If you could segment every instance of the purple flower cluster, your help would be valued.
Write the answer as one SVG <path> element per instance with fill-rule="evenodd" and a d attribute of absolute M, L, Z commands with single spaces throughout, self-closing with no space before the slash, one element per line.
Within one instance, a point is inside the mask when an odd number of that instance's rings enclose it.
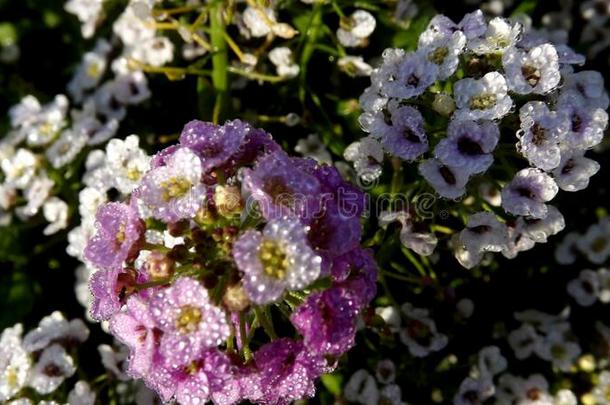
<path fill-rule="evenodd" d="M 111 333 L 129 348 L 128 372 L 133 378 L 141 378 L 165 401 L 176 400 L 182 404 L 214 403 L 231 404 L 244 400 L 267 404 L 283 404 L 315 394 L 315 380 L 323 373 L 332 371 L 337 358 L 353 346 L 359 312 L 369 304 L 376 292 L 376 265 L 371 252 L 360 247 L 361 228 L 360 217 L 364 209 L 364 194 L 343 180 L 337 170 L 309 159 L 290 157 L 264 132 L 236 119 L 221 126 L 198 121 L 187 123 L 177 144 L 159 152 L 126 202 L 111 202 L 100 207 L 96 219 L 96 231 L 84 250 L 87 261 L 98 269 L 89 283 L 94 296 L 91 317 L 109 321 Z M 282 317 L 294 327 L 279 337 L 275 326 Z M 416 123 L 404 122 L 416 131 Z"/>

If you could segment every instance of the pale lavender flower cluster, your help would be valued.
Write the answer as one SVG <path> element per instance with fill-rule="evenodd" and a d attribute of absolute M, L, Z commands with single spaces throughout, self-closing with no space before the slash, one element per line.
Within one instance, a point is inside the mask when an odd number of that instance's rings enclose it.
<path fill-rule="evenodd" d="M 185 126 L 178 143 L 157 153 L 125 201 L 105 203 L 97 210 L 93 234 L 84 250 L 84 258 L 95 270 L 90 283 L 93 299 L 91 315 L 95 320 L 109 320 L 110 332 L 129 347 L 127 374 L 142 380 L 166 402 L 174 399 L 183 404 L 205 403 L 231 404 L 246 400 L 258 403 L 287 403 L 314 395 L 316 378 L 334 368 L 335 360 L 353 346 L 359 313 L 376 294 L 376 265 L 371 252 L 360 247 L 361 228 L 360 217 L 364 209 L 364 195 L 342 179 L 336 168 L 285 154 L 266 132 L 235 119 L 220 126 L 195 120 Z M 293 325 L 293 332 L 279 334 L 276 325 L 280 317 Z"/>
<path fill-rule="evenodd" d="M 392 157 L 394 170 L 401 161 L 416 164 L 423 179 L 441 198 L 466 202 L 454 212 L 467 214 L 467 228 L 452 241 L 456 255 L 462 265 L 469 268 L 479 263 L 486 252 L 501 252 L 507 257 L 512 257 L 564 229 L 562 214 L 547 203 L 561 190 L 572 192 L 584 189 L 601 166 L 584 154 L 601 142 L 608 123 L 607 109 L 609 102 L 601 73 L 593 71 L 575 71 L 574 65 L 584 63 L 584 58 L 562 44 L 555 44 L 542 33 L 524 28 L 520 23 L 498 17 L 486 22 L 480 10 L 467 15 L 457 24 L 443 15 L 435 16 L 420 36 L 417 51 L 406 52 L 401 49 L 385 49 L 382 64 L 371 74 L 371 84 L 360 97 L 362 112 L 359 122 L 368 136 L 346 148 L 345 158 L 353 162 L 357 174 L 368 182 L 381 175 L 384 153 Z M 478 191 L 483 184 L 500 189 L 501 205 L 506 214 L 498 217 L 479 203 Z"/>
<path fill-rule="evenodd" d="M 578 258 L 582 256 L 589 262 L 599 265 L 605 263 L 610 257 L 610 217 L 604 217 L 596 223 L 589 226 L 583 235 L 577 232 L 571 232 L 565 235 L 564 239 L 558 244 L 555 253 L 555 258 L 557 262 L 563 265 L 569 265 L 575 263 Z"/>
<path fill-rule="evenodd" d="M 23 336 L 23 324 L 17 324 L 2 331 L 0 338 L 0 402 L 7 403 L 11 400 L 17 403 L 31 404 L 30 398 L 51 398 L 76 371 L 76 362 L 74 356 L 79 345 L 88 339 L 89 331 L 85 324 L 79 319 L 67 321 L 61 313 L 56 311 L 42 319 L 37 328 L 30 331 Z M 69 403 L 89 404 L 93 405 L 95 401 L 95 395 L 91 390 L 88 383 L 80 380 L 69 393 Z"/>

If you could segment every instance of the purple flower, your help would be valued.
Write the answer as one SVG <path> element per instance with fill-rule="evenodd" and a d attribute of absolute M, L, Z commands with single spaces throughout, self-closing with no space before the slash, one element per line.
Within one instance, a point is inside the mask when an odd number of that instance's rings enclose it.
<path fill-rule="evenodd" d="M 273 404 L 288 404 L 293 401 L 313 396 L 315 392 L 315 380 L 323 373 L 328 371 L 324 358 L 308 351 L 302 343 L 286 338 L 282 338 L 263 345 L 254 355 L 254 359 L 258 372 L 258 380 L 263 394 L 258 402 Z"/>
<path fill-rule="evenodd" d="M 545 218 L 548 210 L 545 202 L 550 201 L 558 193 L 558 187 L 553 178 L 538 169 L 528 168 L 520 171 L 516 174 L 512 181 L 503 188 L 501 193 L 502 197 L 502 206 L 508 212 L 514 215 L 530 216 L 534 218 Z"/>
<path fill-rule="evenodd" d="M 201 157 L 203 172 L 207 173 L 214 169 L 221 169 L 231 173 L 235 171 L 235 166 L 245 162 L 252 162 L 258 155 L 279 149 L 269 134 L 260 129 L 253 128 L 250 124 L 237 120 L 229 121 L 220 126 L 207 122 L 193 120 L 185 125 L 179 140 L 180 144 L 188 147 L 194 151 Z"/>
<path fill-rule="evenodd" d="M 303 336 L 306 347 L 314 353 L 322 355 L 330 355 L 339 356 L 353 346 L 356 329 L 356 321 L 359 310 L 358 302 L 352 298 L 354 294 L 342 288 L 331 288 L 322 292 L 317 292 L 310 295 L 305 303 L 298 307 L 291 317 L 291 322 L 299 333 Z"/>
<path fill-rule="evenodd" d="M 134 292 L 134 288 L 140 276 L 133 270 L 124 270 L 119 267 L 111 270 L 100 270 L 93 274 L 90 281 L 90 289 L 93 296 L 93 301 L 91 309 L 91 315 L 93 319 L 100 320 L 106 320 L 119 311 L 128 296 Z"/>
<path fill-rule="evenodd" d="M 160 352 L 171 367 L 177 368 L 188 364 L 199 356 L 205 349 L 217 346 L 229 337 L 229 327 L 224 311 L 210 303 L 206 289 L 195 279 L 183 277 L 170 287 L 160 290 L 152 296 L 150 304 L 152 315 L 157 325 L 164 333 L 161 339 Z"/>
<path fill-rule="evenodd" d="M 582 98 L 569 93 L 566 96 L 561 98 L 558 104 L 557 113 L 566 115 L 570 123 L 569 129 L 564 142 L 566 147 L 573 149 L 588 149 L 598 144 L 602 141 L 605 130 L 608 124 L 608 114 L 602 109 L 587 105 Z"/>
<path fill-rule="evenodd" d="M 133 295 L 126 301 L 126 311 L 117 313 L 110 319 L 110 330 L 113 335 L 129 347 L 130 353 L 127 371 L 133 378 L 142 378 L 148 376 L 153 365 L 153 361 L 158 354 L 158 348 L 162 332 L 157 328 L 149 307 L 149 303 L 141 295 Z"/>
<path fill-rule="evenodd" d="M 396 76 L 395 80 L 384 82 L 383 81 L 381 91 L 384 95 L 395 98 L 408 99 L 418 96 L 425 92 L 436 80 L 438 76 L 439 67 L 433 63 L 422 53 L 415 52 L 405 54 L 401 59 L 396 68 Z"/>
<path fill-rule="evenodd" d="M 307 228 L 295 219 L 282 218 L 268 222 L 262 232 L 250 230 L 241 235 L 234 245 L 233 250 L 233 256 L 238 267 L 244 274 L 244 287 L 251 300 L 259 305 L 274 301 L 281 297 L 285 290 L 296 290 L 304 288 L 317 279 L 320 273 L 321 258 L 314 253 L 307 240 Z"/>
<path fill-rule="evenodd" d="M 152 210 L 152 214 L 155 218 L 169 222 L 176 222 L 181 219 L 193 218 L 202 206 L 205 199 L 205 187 L 202 183 L 202 164 L 200 159 L 194 152 L 187 148 L 179 148 L 165 160 L 166 165 L 154 168 L 143 177 L 141 185 L 137 190 L 137 194 L 144 204 Z"/>
<path fill-rule="evenodd" d="M 490 167 L 493 162 L 493 157 L 492 153 L 497 144 L 500 137 L 499 129 L 495 123 L 488 121 L 477 122 L 465 120 L 452 120 L 449 125 L 447 131 L 447 137 L 439 142 L 434 151 L 436 158 L 446 165 L 463 169 L 472 174 L 485 172 Z"/>
<path fill-rule="evenodd" d="M 186 405 L 204 404 L 211 400 L 214 404 L 234 404 L 240 401 L 240 389 L 238 380 L 234 376 L 233 367 L 228 357 L 216 348 L 205 350 L 188 364 L 179 368 L 158 367 L 154 371 L 150 383 L 154 388 L 162 386 L 167 388 L 161 392 L 161 398 L 167 403 L 174 395 L 178 403 Z"/>
<path fill-rule="evenodd" d="M 428 150 L 428 142 L 424 128 L 424 124 L 423 117 L 417 109 L 409 106 L 403 106 L 394 110 L 391 115 L 391 121 L 392 125 L 387 127 L 383 132 L 380 140 L 384 148 L 387 152 L 404 160 L 411 161 L 420 156 Z"/>
<path fill-rule="evenodd" d="M 85 249 L 85 255 L 86 259 L 96 266 L 106 270 L 121 268 L 124 261 L 135 258 L 137 254 L 138 248 L 144 232 L 144 224 L 139 218 L 136 210 L 132 206 L 121 203 L 114 202 L 108 203 L 100 207 L 96 216 L 96 233 L 89 241 Z"/>
<path fill-rule="evenodd" d="M 286 216 L 310 217 L 319 211 L 319 205 L 320 185 L 316 177 L 298 168 L 290 158 L 283 151 L 264 156 L 253 169 L 246 172 L 244 176 L 244 184 L 251 196 L 258 204 L 262 214 L 267 219 L 280 218 Z"/>
<path fill-rule="evenodd" d="M 376 293 L 377 264 L 370 249 L 362 249 L 358 247 L 334 259 L 332 263 L 331 271 L 331 275 L 334 285 L 348 289 L 354 292 L 354 299 L 358 302 L 358 306 L 362 308 L 367 305 L 375 297 Z"/>
<path fill-rule="evenodd" d="M 419 164 L 419 171 L 426 180 L 435 190 L 440 196 L 450 199 L 456 199 L 462 196 L 466 192 L 465 188 L 469 178 L 469 173 L 462 168 L 456 168 L 442 164 L 438 159 L 428 159 Z"/>

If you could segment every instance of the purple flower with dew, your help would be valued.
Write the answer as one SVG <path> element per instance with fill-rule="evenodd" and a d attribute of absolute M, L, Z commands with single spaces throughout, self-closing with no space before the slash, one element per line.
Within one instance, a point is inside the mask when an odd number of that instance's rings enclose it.
<path fill-rule="evenodd" d="M 320 185 L 316 177 L 299 169 L 284 152 L 270 154 L 262 158 L 254 168 L 246 171 L 244 175 L 244 184 L 253 199 L 257 202 L 263 216 L 268 220 L 288 216 L 310 217 L 319 212 L 320 200 Z"/>
<path fill-rule="evenodd" d="M 530 216 L 534 218 L 543 218 L 547 216 L 548 209 L 545 203 L 553 199 L 558 191 L 558 187 L 553 178 L 538 169 L 528 168 L 518 172 L 510 183 L 505 186 L 502 190 L 502 207 L 508 212 L 514 215 Z"/>
<path fill-rule="evenodd" d="M 554 46 L 550 44 L 544 44 L 535 47 L 526 52 L 516 48 L 510 48 L 503 55 L 502 60 L 509 88 L 515 92 L 521 94 L 546 94 L 554 90 L 559 84 L 561 80 L 561 76 L 559 68 L 559 58 L 556 50 Z"/>
<path fill-rule="evenodd" d="M 305 288 L 319 277 L 321 269 L 321 258 L 312 250 L 307 240 L 307 228 L 295 219 L 283 218 L 269 221 L 262 232 L 251 230 L 244 232 L 233 245 L 233 256 L 238 267 L 244 274 L 243 282 L 245 290 L 252 301 L 258 304 L 263 304 L 275 301 L 281 297 L 285 290 L 297 290 Z"/>
<path fill-rule="evenodd" d="M 457 110 L 454 118 L 475 120 L 484 119 L 492 120 L 501 118 L 508 114 L 513 106 L 513 102 L 508 93 L 508 88 L 504 76 L 497 72 L 489 72 L 479 79 L 467 78 L 462 79 L 456 82 L 454 86 L 454 94 Z"/>
<path fill-rule="evenodd" d="M 262 393 L 259 403 L 280 404 L 288 404 L 296 400 L 311 397 L 315 394 L 315 380 L 322 374 L 329 371 L 326 361 L 323 357 L 310 352 L 301 342 L 286 338 L 280 338 L 264 345 L 254 353 L 254 360 L 258 373 L 258 378 Z"/>
<path fill-rule="evenodd" d="M 588 187 L 590 178 L 598 172 L 600 168 L 600 164 L 595 161 L 584 156 L 584 151 L 563 151 L 560 163 L 552 173 L 554 178 L 560 189 L 570 192 L 582 190 Z"/>
<path fill-rule="evenodd" d="M 354 339 L 356 331 L 356 322 L 359 309 L 357 301 L 353 299 L 354 293 L 342 288 L 334 287 L 324 291 L 311 294 L 304 303 L 295 310 L 291 317 L 291 322 L 299 333 L 303 336 L 305 346 L 314 353 L 322 355 L 340 355 L 350 349 L 354 344 Z"/>
<path fill-rule="evenodd" d="M 126 310 L 115 314 L 110 320 L 110 330 L 112 334 L 129 348 L 130 352 L 128 363 L 127 371 L 133 378 L 143 378 L 149 375 L 152 367 L 157 367 L 159 359 L 158 349 L 162 334 L 162 330 L 158 329 L 151 313 L 148 300 L 140 295 L 134 294 L 126 301 Z"/>
<path fill-rule="evenodd" d="M 136 273 L 134 269 L 121 269 L 121 267 L 109 270 L 101 270 L 94 273 L 90 280 L 90 289 L 93 296 L 93 301 L 91 309 L 91 318 L 98 320 L 106 320 L 119 311 L 127 298 L 135 291 L 135 287 L 138 282 L 146 281 L 141 274 Z"/>
<path fill-rule="evenodd" d="M 485 252 L 490 251 L 495 252 L 499 252 L 506 248 L 508 241 L 508 231 L 506 225 L 500 222 L 492 212 L 480 212 L 470 216 L 465 229 L 461 231 L 459 238 L 461 242 L 468 251 L 473 252 Z"/>
<path fill-rule="evenodd" d="M 605 89 L 604 79 L 600 72 L 594 71 L 581 71 L 573 74 L 571 68 L 566 68 L 562 70 L 564 82 L 560 96 L 560 101 L 569 98 L 580 98 L 583 104 L 593 108 L 600 108 L 605 111 L 610 103 L 608 93 Z"/>
<path fill-rule="evenodd" d="M 497 125 L 490 121 L 483 121 L 479 122 L 464 120 L 452 120 L 449 124 L 447 131 L 447 138 L 441 140 L 435 148 L 434 153 L 436 158 L 446 165 L 453 167 L 462 169 L 472 174 L 485 172 L 491 165 L 494 159 L 492 153 L 498 143 L 500 136 L 500 132 Z"/>
<path fill-rule="evenodd" d="M 162 397 L 163 401 L 169 401 L 173 395 L 178 403 L 186 405 L 204 404 L 210 401 L 216 404 L 226 405 L 238 403 L 241 399 L 239 382 L 235 377 L 234 367 L 227 356 L 218 349 L 214 348 L 204 351 L 185 366 L 178 368 L 156 367 L 151 378 L 151 385 L 160 384 L 168 388 Z"/>
<path fill-rule="evenodd" d="M 358 247 L 342 255 L 335 258 L 332 263 L 331 272 L 331 277 L 335 286 L 349 289 L 355 292 L 354 297 L 360 307 L 366 306 L 375 297 L 377 290 L 376 286 L 377 272 L 377 264 L 375 260 L 371 249 L 362 249 Z"/>
<path fill-rule="evenodd" d="M 159 329 L 163 330 L 159 349 L 169 367 L 178 368 L 185 366 L 197 358 L 205 349 L 217 346 L 226 340 L 229 335 L 227 316 L 223 310 L 213 305 L 209 300 L 207 291 L 195 278 L 183 277 L 169 287 L 160 290 L 153 295 L 150 302 L 151 313 Z"/>
<path fill-rule="evenodd" d="M 597 145 L 602 141 L 605 130 L 608 124 L 608 114 L 602 109 L 589 106 L 582 102 L 582 98 L 572 95 L 560 99 L 557 108 L 557 113 L 567 116 L 570 123 L 568 132 L 563 143 L 567 147 L 571 149 L 576 149 L 585 150 Z"/>
<path fill-rule="evenodd" d="M 416 97 L 424 93 L 436 80 L 438 76 L 439 67 L 435 64 L 429 61 L 427 57 L 421 53 L 407 53 L 402 56 L 396 67 L 396 75 L 394 80 L 382 83 L 380 92 L 384 95 L 390 97 L 404 99 L 408 99 Z"/>
<path fill-rule="evenodd" d="M 559 165 L 561 156 L 560 142 L 564 140 L 568 132 L 570 124 L 568 118 L 563 114 L 559 114 L 550 111 L 545 103 L 536 101 L 526 103 L 521 109 L 519 113 L 521 130 L 517 134 L 519 140 L 517 148 L 527 159 L 534 166 L 547 171 L 555 168 Z"/>
<path fill-rule="evenodd" d="M 409 106 L 402 106 L 393 110 L 391 114 L 391 125 L 385 127 L 380 136 L 380 141 L 386 151 L 390 154 L 410 162 L 420 156 L 428 150 L 428 142 L 426 134 L 424 130 L 424 123 L 423 118 L 418 110 Z"/>
<path fill-rule="evenodd" d="M 136 192 L 143 203 L 152 210 L 152 215 L 158 219 L 169 222 L 176 222 L 181 219 L 193 218 L 204 204 L 206 187 L 202 182 L 202 161 L 192 150 L 183 147 L 175 150 L 165 161 L 165 166 L 156 167 L 151 170 L 143 177 L 142 182 Z"/>
<path fill-rule="evenodd" d="M 99 268 L 107 270 L 121 267 L 124 262 L 135 258 L 144 233 L 144 224 L 140 219 L 134 206 L 116 202 L 112 202 L 101 206 L 96 215 L 96 233 L 88 242 L 84 252 L 87 260 Z"/>
<path fill-rule="evenodd" d="M 463 169 L 451 167 L 442 163 L 436 159 L 428 159 L 419 164 L 419 170 L 420 173 L 435 190 L 440 195 L 445 198 L 452 199 L 456 199 L 464 195 L 466 185 L 469 179 L 469 173 Z"/>

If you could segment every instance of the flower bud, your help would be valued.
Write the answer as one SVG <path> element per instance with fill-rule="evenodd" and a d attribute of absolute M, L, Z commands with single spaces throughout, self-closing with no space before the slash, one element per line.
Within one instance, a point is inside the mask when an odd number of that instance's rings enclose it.
<path fill-rule="evenodd" d="M 173 275 L 175 268 L 175 262 L 165 254 L 158 252 L 152 252 L 148 258 L 145 264 L 145 268 L 146 270 L 153 280 L 167 279 Z"/>
<path fill-rule="evenodd" d="M 238 187 L 234 186 L 220 186 L 220 185 L 215 188 L 214 200 L 217 211 L 221 216 L 229 217 L 240 213 L 242 209 L 241 193 Z"/>
<path fill-rule="evenodd" d="M 250 304 L 250 301 L 243 287 L 240 283 L 227 288 L 223 297 L 223 302 L 226 307 L 232 312 L 237 312 L 245 310 Z"/>
<path fill-rule="evenodd" d="M 432 106 L 435 111 L 444 116 L 450 116 L 454 112 L 456 107 L 454 101 L 452 97 L 444 93 L 438 93 L 435 97 Z"/>

